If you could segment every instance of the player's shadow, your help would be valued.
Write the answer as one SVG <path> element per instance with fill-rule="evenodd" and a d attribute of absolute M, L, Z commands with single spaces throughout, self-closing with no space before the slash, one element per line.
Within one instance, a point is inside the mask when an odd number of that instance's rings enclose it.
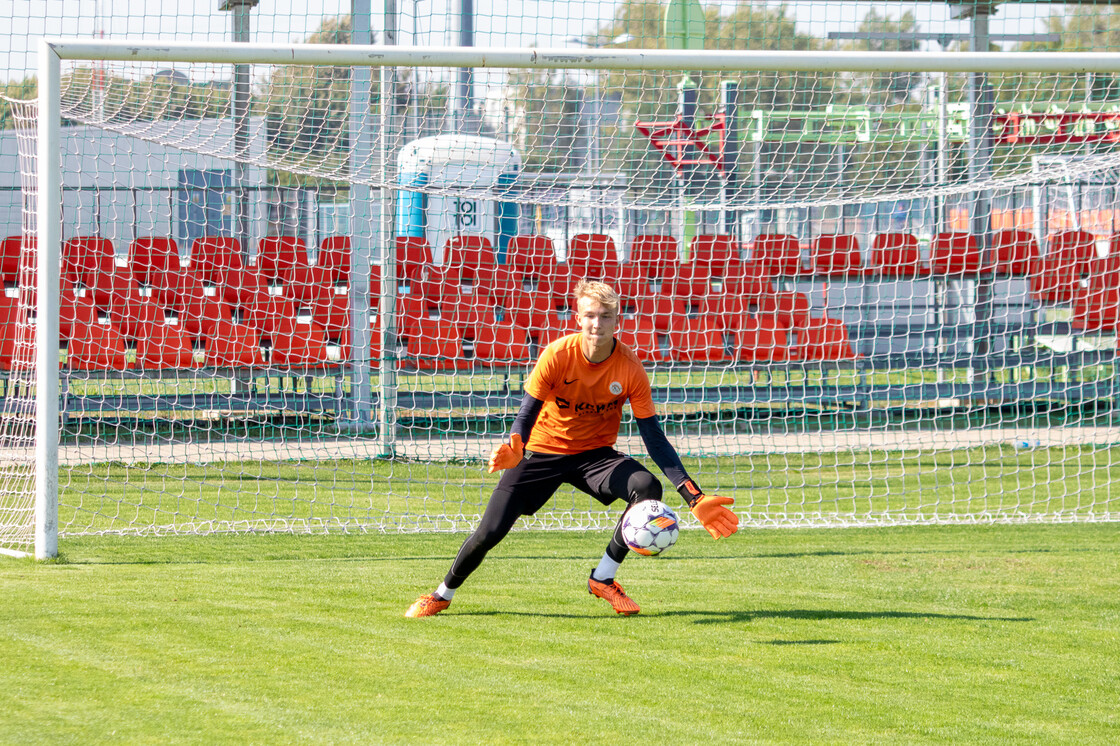
<path fill-rule="evenodd" d="M 694 624 L 725 624 L 744 623 L 765 619 L 779 619 L 808 621 L 851 620 L 855 621 L 897 619 L 991 622 L 1034 622 L 1034 617 L 1017 617 L 985 616 L 928 612 L 883 611 L 874 612 L 833 610 L 829 609 L 789 609 L 782 610 L 726 611 L 704 611 L 688 610 L 657 612 L 643 612 L 632 619 L 650 619 L 674 617 L 691 618 Z M 572 619 L 622 619 L 596 612 L 582 613 L 554 613 L 493 610 L 457 612 L 463 616 L 515 616 Z M 799 644 L 803 641 L 776 641 L 772 644 Z M 835 642 L 830 640 L 816 640 L 803 642 L 819 644 Z"/>
<path fill-rule="evenodd" d="M 986 616 L 929 612 L 884 611 L 857 611 L 822 609 L 788 609 L 782 610 L 726 611 L 706 611 L 686 610 L 655 613 L 650 616 L 683 617 L 692 617 L 695 624 L 715 624 L 742 623 L 765 619 L 777 619 L 811 621 L 844 620 L 862 621 L 869 620 L 900 619 L 991 622 L 1031 622 L 1036 620 L 1032 617 L 1016 617 Z"/>

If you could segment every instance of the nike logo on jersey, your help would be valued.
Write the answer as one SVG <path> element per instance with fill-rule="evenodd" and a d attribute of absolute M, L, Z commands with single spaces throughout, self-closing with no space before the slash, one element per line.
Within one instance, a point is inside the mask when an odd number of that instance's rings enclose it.
<path fill-rule="evenodd" d="M 563 381 L 565 385 L 570 385 L 579 380 L 577 379 L 573 379 L 571 380 L 565 380 Z"/>

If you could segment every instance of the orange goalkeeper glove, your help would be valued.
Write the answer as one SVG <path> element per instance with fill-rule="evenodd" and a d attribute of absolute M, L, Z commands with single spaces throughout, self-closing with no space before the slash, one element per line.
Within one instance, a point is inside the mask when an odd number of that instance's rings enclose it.
<path fill-rule="evenodd" d="M 728 537 L 737 531 L 739 519 L 727 506 L 733 504 L 734 498 L 710 495 L 704 495 L 697 485 L 690 479 L 684 482 L 678 489 L 688 502 L 692 513 L 698 519 L 713 538 L 718 539 Z"/>
<path fill-rule="evenodd" d="M 489 459 L 488 466 L 488 473 L 515 467 L 521 462 L 523 455 L 523 445 L 521 435 L 517 433 L 512 433 L 508 444 L 504 443 L 494 449 Z"/>
<path fill-rule="evenodd" d="M 714 539 L 724 538 L 729 536 L 737 531 L 739 520 L 736 514 L 724 506 L 733 504 L 734 498 L 710 495 L 706 495 L 699 498 L 691 507 L 691 511 Z"/>

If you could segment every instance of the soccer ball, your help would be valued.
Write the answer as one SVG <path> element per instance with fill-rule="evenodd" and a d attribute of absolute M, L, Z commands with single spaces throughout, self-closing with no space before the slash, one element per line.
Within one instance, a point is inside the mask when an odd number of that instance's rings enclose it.
<path fill-rule="evenodd" d="M 625 542 L 630 549 L 640 554 L 648 556 L 656 555 L 668 549 L 676 542 L 679 532 L 679 522 L 675 513 L 661 501 L 651 499 L 638 502 L 630 507 L 623 518 L 622 535 Z"/>

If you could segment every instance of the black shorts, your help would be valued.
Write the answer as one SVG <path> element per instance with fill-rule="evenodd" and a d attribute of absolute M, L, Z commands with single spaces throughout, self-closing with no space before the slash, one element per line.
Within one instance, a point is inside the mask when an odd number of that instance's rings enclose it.
<path fill-rule="evenodd" d="M 588 494 L 603 504 L 608 505 L 618 499 L 627 500 L 627 483 L 634 472 L 649 472 L 642 464 L 610 447 L 603 447 L 578 454 L 553 454 L 525 451 L 523 460 L 515 467 L 504 472 L 491 499 L 505 497 L 520 515 L 532 515 L 542 508 L 561 485 L 567 483 Z"/>

